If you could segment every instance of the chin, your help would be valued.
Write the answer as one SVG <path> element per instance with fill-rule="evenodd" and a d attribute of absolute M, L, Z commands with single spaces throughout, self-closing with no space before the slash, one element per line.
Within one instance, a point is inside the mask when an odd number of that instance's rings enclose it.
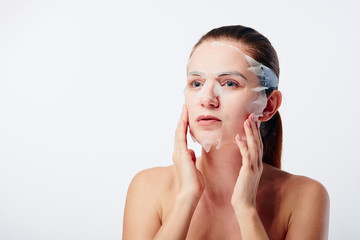
<path fill-rule="evenodd" d="M 211 146 L 215 148 L 219 148 L 220 147 L 225 143 L 223 137 L 223 133 L 221 129 L 215 130 L 210 130 L 212 131 L 207 130 L 207 131 L 195 129 L 196 130 L 191 130 L 190 133 L 193 138 L 193 139 L 205 148 Z"/>
<path fill-rule="evenodd" d="M 199 142 L 202 140 L 208 139 L 211 140 L 211 139 L 214 140 L 221 138 L 222 138 L 222 131 L 221 129 L 207 130 L 196 129 L 190 128 L 190 132 L 195 139 Z"/>

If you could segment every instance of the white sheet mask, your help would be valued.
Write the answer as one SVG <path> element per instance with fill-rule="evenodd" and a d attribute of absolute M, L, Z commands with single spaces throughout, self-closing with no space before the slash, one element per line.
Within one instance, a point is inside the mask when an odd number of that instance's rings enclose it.
<path fill-rule="evenodd" d="M 245 58 L 250 66 L 248 70 L 256 75 L 259 80 L 259 85 L 250 90 L 258 93 L 256 99 L 248 105 L 248 113 L 254 113 L 254 118 L 259 127 L 260 123 L 258 120 L 263 115 L 263 111 L 267 104 L 266 90 L 270 88 L 277 88 L 278 83 L 278 79 L 274 72 L 269 68 L 258 62 L 249 56 L 245 54 L 239 49 L 234 46 L 220 42 L 215 41 L 210 44 L 214 46 L 228 47 L 235 50 Z M 200 91 L 198 91 L 197 96 L 199 100 L 204 99 L 209 99 L 216 103 L 220 99 L 224 99 L 226 96 L 226 92 L 217 80 L 215 80 L 218 76 L 227 72 L 216 71 L 212 73 L 208 73 L 205 71 L 200 71 L 195 73 L 205 80 L 205 82 Z M 195 136 L 194 137 L 190 128 L 189 132 L 194 142 L 199 142 L 205 151 L 209 152 L 212 146 L 216 146 L 216 149 L 220 149 L 225 143 L 223 141 L 223 136 L 233 136 L 233 140 L 238 133 L 232 129 L 228 129 L 223 126 L 235 124 L 228 120 L 222 119 L 222 125 L 220 130 L 217 135 L 210 132 L 209 131 L 208 136 L 202 136 L 202 140 L 198 141 Z M 244 141 L 247 138 L 241 135 L 241 137 Z M 198 49 L 196 49 L 193 54 L 194 55 Z M 184 93 L 187 94 L 186 87 Z M 247 90 L 246 86 L 243 90 Z M 191 59 L 189 59 L 188 64 L 189 64 Z"/>
<path fill-rule="evenodd" d="M 258 62 L 249 56 L 245 55 L 246 58 L 249 63 L 250 66 L 248 70 L 252 72 L 258 77 L 260 82 L 259 85 L 262 87 L 266 87 L 266 89 L 271 88 L 277 88 L 278 84 L 278 79 L 276 75 L 271 69 L 264 65 Z"/>
<path fill-rule="evenodd" d="M 196 96 L 198 99 L 198 101 L 207 101 L 207 99 L 210 99 L 214 104 L 218 104 L 218 100 L 219 96 L 220 98 L 224 97 L 224 91 L 222 87 L 218 81 L 214 80 L 209 80 L 212 79 L 217 78 L 219 74 L 224 74 L 222 73 L 218 73 L 216 72 L 212 74 L 209 74 L 204 71 L 200 71 L 198 72 L 194 72 L 189 74 L 196 74 L 200 76 L 201 76 L 201 78 L 205 79 L 205 82 L 200 91 L 197 92 Z M 220 146 L 221 141 L 222 137 L 222 131 L 220 131 L 221 132 L 214 137 L 212 134 L 212 136 L 205 137 L 205 139 L 200 142 L 199 142 L 206 152 L 209 152 L 212 146 L 216 145 L 218 150 Z M 198 142 L 196 139 L 193 135 L 190 128 L 190 135 L 192 138 L 193 142 Z M 185 95 L 186 93 L 186 87 L 185 89 Z"/>
<path fill-rule="evenodd" d="M 250 112 L 254 113 L 254 119 L 257 123 L 259 127 L 260 123 L 259 120 L 258 122 L 259 117 L 263 116 L 263 111 L 267 105 L 267 101 L 266 90 L 270 88 L 277 88 L 278 84 L 278 79 L 276 75 L 271 69 L 260 63 L 255 60 L 249 56 L 245 55 L 246 58 L 250 66 L 248 70 L 252 72 L 258 77 L 260 86 L 256 87 L 251 90 L 255 92 L 259 92 L 259 93 L 258 97 L 249 108 Z"/>
<path fill-rule="evenodd" d="M 205 98 L 210 98 L 213 102 L 217 102 L 218 101 L 218 97 L 224 92 L 219 82 L 218 81 L 214 81 L 213 83 L 207 80 L 199 92 L 198 91 L 197 97 L 201 99 Z M 206 79 L 206 75 L 204 78 Z M 214 86 L 209 86 L 212 85 Z"/>

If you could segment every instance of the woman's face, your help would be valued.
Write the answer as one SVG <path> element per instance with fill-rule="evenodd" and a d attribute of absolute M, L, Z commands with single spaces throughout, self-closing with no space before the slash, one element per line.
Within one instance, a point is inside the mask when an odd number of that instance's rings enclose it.
<path fill-rule="evenodd" d="M 189 60 L 187 76 L 187 85 L 185 91 L 185 103 L 188 109 L 189 115 L 190 134 L 208 151 L 212 145 L 218 148 L 226 144 L 233 144 L 237 134 L 243 137 L 244 133 L 243 124 L 245 120 L 253 111 L 254 107 L 254 103 L 258 98 L 260 93 L 252 90 L 259 86 L 259 81 L 256 75 L 247 69 L 250 67 L 247 59 L 245 50 L 241 43 L 230 41 L 212 41 L 210 40 L 203 43 L 196 48 Z"/>

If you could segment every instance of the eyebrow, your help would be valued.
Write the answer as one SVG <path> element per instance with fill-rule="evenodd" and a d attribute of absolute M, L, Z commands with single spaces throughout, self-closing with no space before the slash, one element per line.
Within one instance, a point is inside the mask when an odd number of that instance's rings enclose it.
<path fill-rule="evenodd" d="M 237 71 L 226 71 L 224 72 L 220 72 L 216 73 L 217 77 L 228 75 L 234 75 L 239 76 L 245 79 L 246 80 L 248 79 L 241 73 Z"/>
<path fill-rule="evenodd" d="M 225 71 L 223 72 L 218 72 L 215 74 L 216 76 L 217 77 L 229 75 L 233 75 L 242 77 L 243 79 L 247 80 L 247 78 L 241 73 L 237 71 Z M 205 72 L 199 71 L 192 71 L 187 74 L 188 78 L 190 76 L 199 76 L 203 78 L 205 78 L 206 74 Z"/>
<path fill-rule="evenodd" d="M 206 74 L 205 72 L 197 71 L 191 71 L 193 72 L 189 72 L 187 75 L 188 77 L 191 76 L 202 76 L 200 77 L 205 78 Z"/>

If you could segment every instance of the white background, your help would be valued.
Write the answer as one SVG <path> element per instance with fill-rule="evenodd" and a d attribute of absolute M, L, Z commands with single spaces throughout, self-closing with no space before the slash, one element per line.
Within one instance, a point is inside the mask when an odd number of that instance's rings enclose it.
<path fill-rule="evenodd" d="M 173 146 L 173 136 L 182 105 L 186 63 L 193 44 L 210 29 L 224 25 L 239 24 L 255 28 L 270 39 L 278 53 L 281 67 L 280 87 L 285 99 L 281 108 L 284 130 L 283 170 L 313 178 L 326 185 L 331 199 L 330 239 L 360 239 L 358 224 L 360 195 L 358 185 L 360 181 L 358 149 L 360 130 L 358 122 L 360 116 L 359 69 L 360 42 L 358 1 L 301 1 L 294 3 L 287 1 L 122 1 L 118 0 L 92 1 L 40 1 L 0 0 L 0 239 L 8 240 L 17 239 L 120 239 L 122 234 L 122 217 L 127 188 L 133 176 L 141 170 L 149 167 L 170 165 Z"/>

